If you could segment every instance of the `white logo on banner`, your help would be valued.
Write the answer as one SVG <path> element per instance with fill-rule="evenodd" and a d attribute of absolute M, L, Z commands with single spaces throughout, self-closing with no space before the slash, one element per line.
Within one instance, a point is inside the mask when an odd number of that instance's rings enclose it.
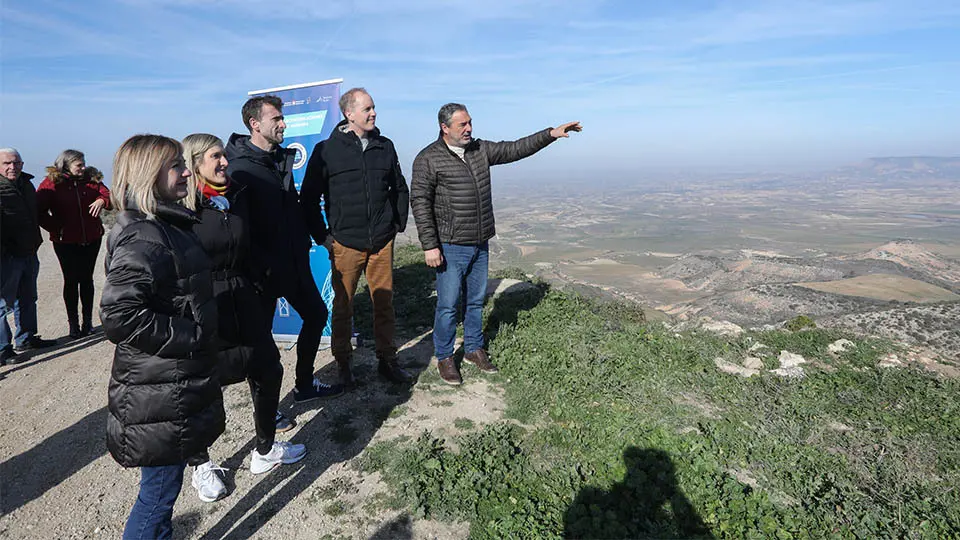
<path fill-rule="evenodd" d="M 290 307 L 288 302 L 283 298 L 279 298 L 277 302 L 278 312 L 278 316 L 283 317 L 290 317 Z"/>
<path fill-rule="evenodd" d="M 296 154 L 294 164 L 293 166 L 295 170 L 302 168 L 306 164 L 307 160 L 307 153 L 306 149 L 300 142 L 295 142 L 288 145 L 288 148 L 296 150 Z"/>

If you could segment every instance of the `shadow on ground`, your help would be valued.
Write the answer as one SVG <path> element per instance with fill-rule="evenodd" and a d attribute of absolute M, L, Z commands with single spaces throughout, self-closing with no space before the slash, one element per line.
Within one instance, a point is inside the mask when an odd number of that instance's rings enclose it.
<path fill-rule="evenodd" d="M 83 338 L 71 340 L 65 337 L 59 339 L 56 345 L 42 349 L 28 350 L 18 354 L 12 363 L 11 367 L 0 372 L 0 381 L 12 373 L 29 368 L 44 362 L 56 359 L 98 344 L 106 340 L 105 335 L 97 329 L 98 331 Z"/>
<path fill-rule="evenodd" d="M 3 514 L 7 514 L 39 497 L 106 453 L 105 428 L 107 421 L 107 408 L 103 407 L 89 414 L 74 424 L 60 431 L 28 450 L 3 462 L 0 467 L 0 504 Z"/>
<path fill-rule="evenodd" d="M 413 537 L 413 530 L 411 517 L 405 513 L 389 521 L 384 524 L 371 535 L 368 540 L 411 540 Z"/>
<path fill-rule="evenodd" d="M 521 312 L 531 310 L 539 304 L 549 290 L 549 285 L 542 283 L 525 285 L 514 293 L 509 289 L 492 299 L 492 306 L 486 319 L 485 328 L 485 336 L 488 342 L 492 342 L 504 326 L 512 326 L 516 323 Z"/>
<path fill-rule="evenodd" d="M 615 484 L 608 490 L 587 487 L 581 490 L 565 515 L 564 528 L 566 538 L 714 538 L 677 484 L 673 462 L 667 453 L 658 449 L 643 449 L 629 446 L 624 452 L 623 458 L 626 469 L 624 480 Z"/>
<path fill-rule="evenodd" d="M 394 384 L 383 381 L 379 376 L 373 363 L 361 363 L 358 357 L 354 372 L 358 379 L 358 388 L 334 400 L 292 406 L 292 397 L 288 396 L 281 402 L 281 410 L 299 412 L 322 405 L 326 409 L 301 426 L 290 442 L 305 444 L 309 450 L 307 456 L 296 464 L 279 467 L 267 474 L 248 492 L 237 494 L 221 502 L 228 505 L 234 500 L 233 507 L 201 535 L 206 540 L 225 538 L 237 539 L 253 537 L 279 512 L 297 497 L 304 496 L 317 480 L 331 465 L 347 461 L 358 455 L 367 445 L 393 410 L 410 399 L 415 382 Z M 426 337 L 401 353 L 400 362 L 415 378 L 429 366 L 432 348 L 430 338 Z M 242 465 L 245 457 L 252 450 L 254 443 L 252 439 L 222 464 L 234 471 Z M 317 373 L 320 380 L 335 380 L 337 376 L 335 363 L 330 363 Z M 228 476 L 228 486 L 232 488 L 233 478 Z"/>

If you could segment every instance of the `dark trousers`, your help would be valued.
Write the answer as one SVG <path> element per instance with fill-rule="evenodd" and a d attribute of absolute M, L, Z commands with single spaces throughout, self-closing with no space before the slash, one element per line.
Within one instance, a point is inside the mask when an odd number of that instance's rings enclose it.
<path fill-rule="evenodd" d="M 247 375 L 247 381 L 250 389 L 254 410 L 254 420 L 256 435 L 256 449 L 262 455 L 268 453 L 271 449 L 275 440 L 276 422 L 283 372 L 279 351 L 271 339 L 256 348 L 254 353 L 255 358 L 251 361 Z M 210 456 L 206 450 L 188 458 L 188 464 L 194 467 L 210 461 Z"/>
<path fill-rule="evenodd" d="M 163 540 L 172 538 L 173 533 L 172 522 L 173 508 L 182 486 L 185 463 L 169 466 L 141 467 L 140 491 L 126 523 L 123 534 L 123 540 Z"/>
<path fill-rule="evenodd" d="M 82 306 L 83 325 L 88 328 L 92 325 L 92 315 L 94 295 L 94 288 L 93 273 L 102 241 L 99 239 L 94 242 L 87 244 L 76 244 L 54 243 L 54 249 L 59 261 L 63 277 L 63 298 L 66 309 L 68 320 L 71 326 L 79 326 L 78 309 L 78 301 Z"/>
<path fill-rule="evenodd" d="M 297 342 L 296 386 L 302 389 L 311 388 L 314 377 L 314 361 L 319 349 L 323 331 L 327 323 L 328 311 L 312 275 L 305 252 L 303 258 L 296 266 L 296 276 L 290 283 L 280 284 L 279 294 L 275 295 L 267 292 L 262 295 L 263 311 L 267 323 L 271 328 L 278 300 L 281 295 L 295 309 L 303 321 Z"/>

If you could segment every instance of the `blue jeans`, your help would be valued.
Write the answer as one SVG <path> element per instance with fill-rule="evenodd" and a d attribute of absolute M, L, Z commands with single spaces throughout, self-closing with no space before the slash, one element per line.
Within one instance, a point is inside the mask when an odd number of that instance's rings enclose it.
<path fill-rule="evenodd" d="M 174 504 L 181 490 L 186 462 L 177 465 L 148 467 L 141 467 L 141 479 L 138 497 L 128 518 L 123 534 L 123 540 L 156 540 L 173 538 L 172 519 Z"/>
<path fill-rule="evenodd" d="M 12 256 L 4 256 L 0 262 L 0 330 L 0 349 L 10 346 L 13 339 L 6 317 L 13 310 L 17 331 L 14 344 L 21 346 L 37 333 L 37 281 L 39 273 L 39 258 L 35 255 L 22 257 Z"/>
<path fill-rule="evenodd" d="M 457 314 L 462 292 L 465 298 L 464 331 L 464 352 L 469 353 L 484 347 L 482 327 L 482 310 L 486 293 L 488 274 L 488 242 L 477 245 L 460 245 L 443 243 L 441 247 L 444 263 L 438 268 L 436 277 L 437 299 L 433 336 L 436 358 L 441 359 L 453 356 L 457 322 Z"/>

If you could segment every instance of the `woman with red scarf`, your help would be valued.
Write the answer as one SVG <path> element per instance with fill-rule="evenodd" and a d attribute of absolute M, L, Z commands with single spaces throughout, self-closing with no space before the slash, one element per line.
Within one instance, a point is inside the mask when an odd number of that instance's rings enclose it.
<path fill-rule="evenodd" d="M 92 316 L 94 293 L 93 274 L 104 230 L 100 216 L 102 210 L 110 208 L 110 192 L 102 182 L 102 176 L 97 169 L 86 167 L 84 153 L 69 149 L 60 153 L 53 166 L 47 168 L 47 176 L 38 187 L 36 196 L 39 224 L 48 231 L 63 274 L 63 299 L 66 307 L 70 338 L 78 338 L 92 333 Z M 82 323 L 78 315 L 78 302 L 82 307 Z"/>
<path fill-rule="evenodd" d="M 278 412 L 279 397 L 283 371 L 278 350 L 269 331 L 269 325 L 262 320 L 261 300 L 251 277 L 262 275 L 262 271 L 250 267 L 254 260 L 250 256 L 249 195 L 244 186 L 233 185 L 226 174 L 227 164 L 222 141 L 213 134 L 191 134 L 183 140 L 184 160 L 193 174 L 188 180 L 190 187 L 183 203 L 197 214 L 199 222 L 192 228 L 210 259 L 213 273 L 213 290 L 218 309 L 217 341 L 219 382 L 223 386 L 247 380 L 253 398 L 256 445 L 251 454 L 249 470 L 255 474 L 264 473 L 283 463 L 293 463 L 305 457 L 306 449 L 303 445 L 275 441 L 275 432 L 292 429 L 294 423 Z M 190 458 L 187 463 L 195 467 L 192 482 L 203 502 L 214 502 L 227 494 L 226 487 L 216 471 L 221 470 L 205 450 Z"/>

